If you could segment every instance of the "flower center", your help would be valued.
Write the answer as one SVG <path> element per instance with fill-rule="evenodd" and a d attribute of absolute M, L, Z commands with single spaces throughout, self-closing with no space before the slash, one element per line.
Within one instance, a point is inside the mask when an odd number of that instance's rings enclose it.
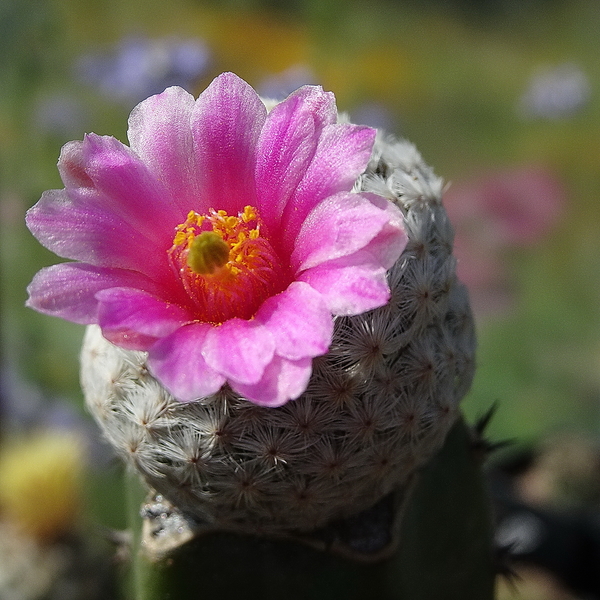
<path fill-rule="evenodd" d="M 188 250 L 187 264 L 193 272 L 203 275 L 214 273 L 216 269 L 220 268 L 226 265 L 229 261 L 230 247 L 220 236 L 212 231 L 205 231 L 195 236 Z"/>
<path fill-rule="evenodd" d="M 258 210 L 251 206 L 247 206 L 236 216 L 228 215 L 227 211 L 210 209 L 207 214 L 202 215 L 190 210 L 185 222 L 177 226 L 172 246 L 168 252 L 171 264 L 181 281 L 194 306 L 197 320 L 218 324 L 234 317 L 251 319 L 266 298 L 283 290 L 289 282 L 280 260 L 267 238 L 262 236 Z"/>

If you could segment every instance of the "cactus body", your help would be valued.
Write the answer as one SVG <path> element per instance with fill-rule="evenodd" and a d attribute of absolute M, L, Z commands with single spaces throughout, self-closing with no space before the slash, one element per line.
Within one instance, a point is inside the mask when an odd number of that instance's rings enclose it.
<path fill-rule="evenodd" d="M 368 168 L 356 183 L 355 191 L 372 192 L 394 201 L 404 213 L 409 244 L 388 275 L 392 296 L 388 305 L 357 316 L 337 317 L 330 353 L 314 360 L 314 371 L 307 391 L 298 399 L 278 408 L 258 407 L 232 392 L 226 385 L 219 393 L 186 404 L 175 401 L 145 369 L 145 353 L 123 350 L 105 341 L 96 325 L 88 327 L 82 352 L 82 384 L 88 406 L 110 443 L 142 475 L 146 482 L 188 517 L 213 529 L 264 534 L 311 530 L 366 509 L 406 483 L 414 472 L 438 450 L 457 418 L 459 402 L 469 388 L 474 370 L 474 331 L 466 290 L 456 279 L 452 246 L 453 232 L 441 202 L 442 184 L 411 144 L 378 138 Z"/>
<path fill-rule="evenodd" d="M 363 553 L 362 560 L 319 548 L 291 538 L 270 538 L 226 532 L 214 532 L 182 540 L 180 531 L 186 527 L 181 515 L 145 512 L 144 533 L 140 532 L 139 504 L 144 492 L 139 493 L 131 507 L 132 524 L 138 532 L 132 586 L 134 600 L 184 600 L 213 595 L 226 599 L 243 597 L 277 600 L 283 597 L 290 600 L 491 600 L 494 596 L 494 564 L 492 550 L 491 509 L 480 467 L 480 455 L 473 447 L 472 434 L 460 420 L 450 432 L 442 449 L 418 474 L 412 493 L 408 499 L 398 531 L 400 542 L 394 550 L 378 560 L 363 560 L 374 556 Z M 374 541 L 386 508 L 378 506 L 351 519 L 356 541 Z M 130 480 L 131 489 L 136 489 L 136 480 Z M 168 551 L 164 551 L 169 542 L 174 543 Z M 164 525 L 171 520 L 174 527 Z M 155 552 L 160 544 L 163 551 Z"/>

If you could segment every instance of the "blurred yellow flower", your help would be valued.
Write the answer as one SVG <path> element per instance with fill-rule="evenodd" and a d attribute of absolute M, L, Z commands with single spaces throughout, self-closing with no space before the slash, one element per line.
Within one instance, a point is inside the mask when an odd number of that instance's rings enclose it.
<path fill-rule="evenodd" d="M 80 495 L 83 454 L 81 441 L 76 435 L 64 432 L 39 432 L 7 443 L 0 454 L 0 514 L 3 520 L 8 521 L 28 534 L 40 539 L 50 539 L 58 536 L 70 528 L 80 506 Z"/>

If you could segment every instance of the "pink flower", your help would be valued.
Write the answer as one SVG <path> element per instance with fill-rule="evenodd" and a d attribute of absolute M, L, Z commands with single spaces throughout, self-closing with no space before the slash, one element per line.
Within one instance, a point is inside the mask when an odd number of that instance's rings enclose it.
<path fill-rule="evenodd" d="M 561 183 L 552 171 L 542 166 L 525 165 L 501 169 L 486 173 L 470 180 L 453 184 L 445 194 L 444 202 L 456 232 L 454 243 L 454 253 L 458 260 L 457 269 L 459 277 L 470 289 L 471 303 L 477 314 L 481 315 L 503 311 L 510 305 L 514 285 L 508 268 L 510 252 L 518 248 L 529 248 L 541 241 L 560 220 L 564 208 L 565 192 Z"/>
<path fill-rule="evenodd" d="M 445 196 L 445 203 L 452 220 L 459 231 L 477 232 L 489 245 L 506 246 L 531 246 L 540 241 L 561 218 L 565 201 L 565 192 L 561 183 L 551 170 L 543 166 L 523 165 L 523 166 L 501 169 L 484 174 L 470 181 L 454 184 L 449 189 Z"/>
<path fill-rule="evenodd" d="M 225 384 L 257 404 L 277 406 L 297 397 L 307 388 L 313 357 L 326 353 L 332 341 L 333 315 L 354 315 L 386 304 L 390 294 L 385 275 L 407 244 L 401 213 L 394 205 L 373 194 L 350 193 L 354 183 L 368 162 L 376 133 L 370 128 L 338 123 L 334 95 L 312 85 L 300 88 L 268 113 L 255 90 L 231 72 L 218 76 L 197 100 L 181 88 L 173 87 L 140 103 L 129 116 L 129 148 L 113 138 L 92 134 L 64 146 L 58 164 L 65 189 L 47 191 L 27 215 L 27 226 L 44 245 L 62 257 L 77 261 L 41 269 L 29 286 L 29 307 L 82 324 L 98 323 L 107 339 L 120 347 L 147 351 L 150 371 L 180 401 L 189 401 L 215 393 Z"/>

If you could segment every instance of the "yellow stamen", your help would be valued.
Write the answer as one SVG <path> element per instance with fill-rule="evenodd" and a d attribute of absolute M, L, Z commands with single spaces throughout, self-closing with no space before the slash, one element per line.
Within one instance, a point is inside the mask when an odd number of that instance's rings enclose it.
<path fill-rule="evenodd" d="M 182 244 L 187 240 L 187 236 L 185 232 L 183 231 L 177 231 L 177 232 L 174 238 L 173 243 L 174 245 L 178 246 Z"/>
<path fill-rule="evenodd" d="M 242 214 L 241 215 L 242 220 L 247 223 L 248 222 L 257 219 L 257 215 L 256 210 L 255 208 L 249 205 L 246 205 Z"/>

